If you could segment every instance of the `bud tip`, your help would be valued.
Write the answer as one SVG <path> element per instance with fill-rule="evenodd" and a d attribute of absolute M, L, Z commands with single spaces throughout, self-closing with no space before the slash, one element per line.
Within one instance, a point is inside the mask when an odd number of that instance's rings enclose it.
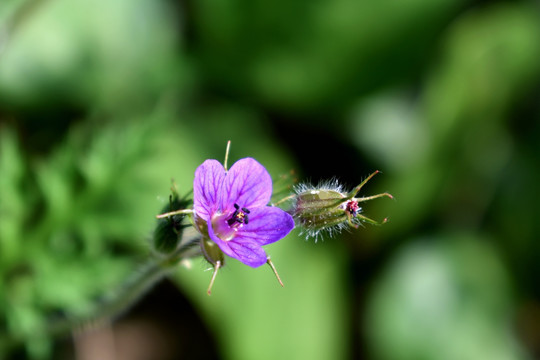
<path fill-rule="evenodd" d="M 208 296 L 212 295 L 211 294 L 211 291 L 215 280 L 218 272 L 221 266 L 221 261 L 218 260 L 214 266 L 214 269 L 210 283 L 208 288 L 207 291 Z"/>
<path fill-rule="evenodd" d="M 275 275 L 278 281 L 282 288 L 284 285 L 274 265 L 270 259 L 269 255 L 267 258 L 267 263 L 271 268 Z"/>

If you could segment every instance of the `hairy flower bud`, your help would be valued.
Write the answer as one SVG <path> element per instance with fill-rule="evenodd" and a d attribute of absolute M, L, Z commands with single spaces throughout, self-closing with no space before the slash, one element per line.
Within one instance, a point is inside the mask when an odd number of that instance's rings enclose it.
<path fill-rule="evenodd" d="M 373 224 L 381 224 L 361 214 L 362 209 L 358 204 L 362 202 L 385 196 L 393 198 L 391 194 L 385 193 L 379 194 L 367 197 L 356 198 L 355 196 L 366 182 L 379 172 L 376 171 L 354 189 L 350 192 L 345 192 L 339 184 L 335 181 L 320 185 L 315 187 L 304 185 L 297 186 L 294 207 L 292 213 L 294 218 L 304 234 L 308 237 L 314 237 L 316 240 L 321 232 L 326 232 L 331 236 L 334 232 L 339 232 L 350 226 L 356 228 L 363 222 L 367 222 Z M 385 218 L 382 223 L 387 222 Z"/>
<path fill-rule="evenodd" d="M 311 231 L 318 231 L 326 228 L 335 226 L 348 220 L 347 214 L 342 205 L 345 200 L 346 195 L 335 190 L 319 189 L 314 189 L 303 191 L 297 195 L 295 207 L 294 216 L 300 226 Z"/>
<path fill-rule="evenodd" d="M 171 253 L 176 249 L 182 238 L 183 229 L 192 225 L 188 223 L 185 225 L 184 220 L 186 216 L 185 214 L 178 214 L 167 217 L 158 219 L 157 225 L 154 231 L 153 240 L 153 247 L 157 252 L 165 254 Z M 173 189 L 169 199 L 169 203 L 163 208 L 162 212 L 165 213 L 178 210 L 186 209 L 191 202 L 188 198 L 180 198 L 177 192 Z"/>

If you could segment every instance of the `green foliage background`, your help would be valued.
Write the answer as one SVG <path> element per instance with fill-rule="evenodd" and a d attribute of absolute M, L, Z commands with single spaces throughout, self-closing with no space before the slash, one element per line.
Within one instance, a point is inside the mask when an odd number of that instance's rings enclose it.
<path fill-rule="evenodd" d="M 207 158 L 222 159 L 227 139 L 232 141 L 232 160 L 252 155 L 276 177 L 295 169 L 297 177 L 314 182 L 335 177 L 352 187 L 376 168 L 384 172 L 365 187 L 366 195 L 389 190 L 398 200 L 366 203 L 364 213 L 379 220 L 389 215 L 391 221 L 383 227 L 368 227 L 314 244 L 295 233 L 267 248 L 287 286 L 279 288 L 267 268 L 252 269 L 232 260 L 219 276 L 211 298 L 205 294 L 210 275 L 202 259 L 170 275 L 212 331 L 223 359 L 528 359 L 540 356 L 540 224 L 538 217 L 540 87 L 540 6 L 534 1 L 387 0 L 376 2 L 341 0 L 298 1 L 238 0 L 159 1 L 151 0 L 5 0 L 0 3 L 0 358 L 9 358 L 10 344 L 22 341 L 28 358 L 50 358 L 53 342 L 42 332 L 55 316 L 84 314 L 100 296 L 114 290 L 150 254 L 149 239 L 173 178 L 182 193 L 190 190 L 195 168 Z"/>

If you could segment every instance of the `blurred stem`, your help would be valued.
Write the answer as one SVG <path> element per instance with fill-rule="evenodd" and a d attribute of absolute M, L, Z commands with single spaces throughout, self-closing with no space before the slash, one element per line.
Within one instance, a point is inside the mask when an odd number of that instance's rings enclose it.
<path fill-rule="evenodd" d="M 151 258 L 148 262 L 131 274 L 118 290 L 106 297 L 95 306 L 90 313 L 79 317 L 68 317 L 52 322 L 42 330 L 27 337 L 3 338 L 0 334 L 0 351 L 9 350 L 19 347 L 32 338 L 56 337 L 68 335 L 73 331 L 82 330 L 92 327 L 97 327 L 106 322 L 112 321 L 130 308 L 154 285 L 162 279 L 177 266 L 180 261 L 193 256 L 191 250 L 200 240 L 199 236 L 186 231 L 178 248 L 169 254 Z"/>
<path fill-rule="evenodd" d="M 126 311 L 140 299 L 151 287 L 162 279 L 172 270 L 177 266 L 191 246 L 193 242 L 190 241 L 167 256 L 160 258 L 153 258 L 132 274 L 127 279 L 114 294 L 104 300 L 103 304 L 97 306 L 95 310 L 86 320 L 77 324 L 72 324 L 71 329 L 75 326 L 91 322 L 107 321 L 112 320 Z M 194 242 L 199 240 L 194 238 Z"/>

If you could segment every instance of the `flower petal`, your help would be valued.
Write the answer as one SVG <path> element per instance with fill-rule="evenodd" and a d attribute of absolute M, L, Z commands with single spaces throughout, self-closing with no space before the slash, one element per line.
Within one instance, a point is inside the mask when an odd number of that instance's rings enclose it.
<path fill-rule="evenodd" d="M 224 241 L 217 237 L 215 234 L 210 221 L 208 221 L 208 233 L 210 237 L 219 247 L 225 254 L 240 261 L 245 264 L 254 268 L 263 265 L 267 260 L 267 256 L 265 252 L 257 242 L 250 240 L 241 239 L 241 241 L 236 241 L 236 239 L 228 241 Z"/>
<path fill-rule="evenodd" d="M 256 208 L 251 211 L 249 215 L 249 223 L 238 229 L 234 240 L 237 242 L 245 241 L 250 242 L 255 242 L 262 246 L 275 242 L 285 237 L 295 226 L 292 216 L 280 208 L 267 206 L 260 208 Z"/>
<path fill-rule="evenodd" d="M 223 211 L 232 210 L 235 203 L 242 207 L 250 209 L 267 205 L 270 200 L 272 192 L 272 181 L 270 175 L 262 165 L 252 158 L 245 158 L 237 161 L 228 171 L 221 190 L 221 208 Z"/>
<path fill-rule="evenodd" d="M 216 160 L 207 160 L 198 167 L 195 173 L 194 186 L 193 184 L 194 198 L 194 209 L 197 216 L 206 220 L 209 220 L 213 212 L 215 212 L 219 206 L 219 193 L 224 179 L 226 175 L 223 165 Z"/>

